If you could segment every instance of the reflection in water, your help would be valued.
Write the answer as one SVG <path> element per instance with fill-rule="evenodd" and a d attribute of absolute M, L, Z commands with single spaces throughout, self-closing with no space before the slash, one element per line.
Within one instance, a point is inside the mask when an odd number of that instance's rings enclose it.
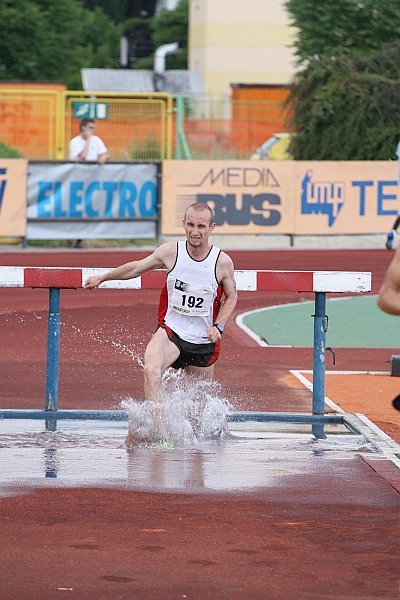
<path fill-rule="evenodd" d="M 58 466 L 59 466 L 57 454 L 57 449 L 53 448 L 49 448 L 44 450 L 43 454 L 44 458 L 44 462 L 45 478 L 57 478 Z"/>
<path fill-rule="evenodd" d="M 290 485 L 290 479 L 293 475 L 323 472 L 328 468 L 327 461 L 338 459 L 347 460 L 354 458 L 357 452 L 375 451 L 361 435 L 328 435 L 326 440 L 316 440 L 310 433 L 298 432 L 284 433 L 233 431 L 234 435 L 215 440 L 200 441 L 189 447 L 177 447 L 171 450 L 158 448 L 153 445 L 135 447 L 128 450 L 120 447 L 126 435 L 126 423 L 114 423 L 113 439 L 109 428 L 96 428 L 101 423 L 93 422 L 83 424 L 74 422 L 73 445 L 68 442 L 68 436 L 64 433 L 62 440 L 64 444 L 57 438 L 58 447 L 45 447 L 38 445 L 10 445 L 2 448 L 0 455 L 0 483 L 4 490 L 4 485 L 40 486 L 51 480 L 59 485 L 122 488 L 145 491 L 171 491 L 192 492 L 244 490 Z M 79 445 L 79 434 L 87 427 L 91 428 L 91 445 L 86 438 L 84 445 Z M 105 432 L 106 445 L 102 437 Z M 59 421 L 59 427 L 65 426 Z M 8 444 L 12 441 L 9 435 Z"/>
<path fill-rule="evenodd" d="M 169 417 L 169 431 L 175 442 L 174 448 L 161 448 L 153 443 L 140 445 L 127 449 L 122 447 L 127 434 L 127 421 L 96 421 L 53 419 L 44 421 L 29 419 L 5 419 L 0 422 L 0 486 L 3 494 L 6 486 L 20 485 L 29 486 L 54 485 L 112 487 L 146 491 L 168 491 L 195 492 L 244 490 L 290 485 L 290 478 L 295 475 L 325 472 L 331 459 L 351 460 L 357 453 L 375 452 L 376 448 L 362 435 L 340 423 L 296 423 L 265 421 L 228 421 L 229 430 L 223 427 L 229 404 L 218 395 L 218 386 L 211 382 L 187 389 L 180 378 L 175 376 L 167 404 Z M 125 400 L 125 407 L 129 409 L 130 427 L 144 427 L 144 438 L 152 426 L 152 408 L 150 404 Z"/>
<path fill-rule="evenodd" d="M 177 489 L 182 490 L 197 490 L 204 487 L 204 453 L 198 450 L 188 452 L 183 450 L 161 451 L 154 448 L 132 448 L 127 451 L 127 481 L 135 487 L 148 489 L 167 490 Z"/>
<path fill-rule="evenodd" d="M 52 417 L 45 420 L 45 429 L 48 431 L 54 432 L 57 431 L 57 420 L 53 415 Z"/>
<path fill-rule="evenodd" d="M 58 485 L 101 487 L 112 487 L 146 491 L 168 491 L 195 492 L 244 490 L 289 485 L 291 476 L 327 471 L 329 459 L 353 459 L 357 452 L 374 452 L 373 447 L 360 435 L 336 434 L 327 436 L 327 440 L 317 440 L 308 432 L 283 432 L 259 431 L 251 433 L 242 429 L 220 439 L 199 441 L 190 447 L 177 447 L 171 450 L 158 448 L 153 445 L 136 447 L 128 450 L 120 447 L 126 435 L 126 423 L 114 423 L 111 433 L 110 425 L 97 422 L 83 423 L 76 422 L 68 424 L 60 421 L 58 427 L 70 427 L 74 443 L 70 444 L 66 432 L 60 440 L 54 432 L 51 437 L 57 440 L 58 447 L 48 447 L 48 439 L 39 445 L 12 445 L 12 436 L 8 435 L 8 447 L 3 446 L 0 455 L 0 486 L 4 490 L 6 485 L 40 486 L 51 480 Z M 91 445 L 86 438 L 83 445 L 79 445 L 80 433 L 88 433 L 86 428 L 90 428 Z M 24 423 L 19 421 L 18 426 L 23 427 Z"/>

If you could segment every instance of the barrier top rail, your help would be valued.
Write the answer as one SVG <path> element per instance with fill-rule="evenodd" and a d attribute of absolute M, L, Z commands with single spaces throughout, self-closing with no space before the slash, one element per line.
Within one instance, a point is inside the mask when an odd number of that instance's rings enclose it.
<path fill-rule="evenodd" d="M 274 271 L 264 270 L 256 271 L 235 271 L 237 289 L 243 291 L 276 291 L 315 292 L 315 300 L 313 358 L 313 400 L 312 409 L 313 415 L 323 415 L 325 400 L 325 372 L 326 332 L 328 328 L 328 318 L 326 314 L 326 293 L 363 293 L 371 291 L 371 272 L 312 271 Z M 89 276 L 108 272 L 111 268 L 24 267 L 2 266 L 0 270 L 0 287 L 49 288 L 46 388 L 45 411 L 55 414 L 58 409 L 58 380 L 60 333 L 60 289 L 78 289 L 82 287 Z M 165 270 L 154 270 L 131 280 L 105 282 L 99 287 L 123 289 L 160 289 L 164 286 L 167 274 Z"/>
<path fill-rule="evenodd" d="M 282 291 L 336 293 L 365 293 L 371 291 L 371 272 L 318 271 L 236 270 L 235 275 L 237 289 L 241 291 Z M 109 272 L 112 268 L 81 268 L 59 267 L 32 267 L 2 266 L 0 270 L 0 287 L 56 288 L 61 289 L 81 289 L 88 277 L 92 275 L 98 275 Z M 166 278 L 166 270 L 154 270 L 134 279 L 109 281 L 103 283 L 99 288 L 136 289 L 161 289 L 164 285 Z"/>

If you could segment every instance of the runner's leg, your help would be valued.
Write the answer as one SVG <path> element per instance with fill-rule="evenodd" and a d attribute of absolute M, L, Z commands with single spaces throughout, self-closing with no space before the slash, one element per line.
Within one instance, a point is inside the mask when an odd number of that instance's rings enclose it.
<path fill-rule="evenodd" d="M 169 339 L 165 330 L 159 328 L 152 337 L 146 349 L 144 363 L 144 383 L 145 399 L 154 402 L 157 408 L 154 416 L 154 420 L 157 431 L 157 437 L 166 437 L 165 417 L 163 409 L 164 396 L 161 388 L 162 374 L 179 356 L 179 349 Z M 153 442 L 153 439 L 143 439 L 133 430 L 129 430 L 124 445 L 127 449 L 144 442 Z"/>
<path fill-rule="evenodd" d="M 169 340 L 167 333 L 164 328 L 159 328 L 152 337 L 146 349 L 144 360 L 144 389 L 145 399 L 156 403 L 156 426 L 160 436 L 165 436 L 167 435 L 163 405 L 165 400 L 161 384 L 163 374 L 167 368 L 171 366 L 179 356 L 179 350 L 175 344 Z"/>
<path fill-rule="evenodd" d="M 185 373 L 196 378 L 207 380 L 209 380 L 213 379 L 214 368 L 214 364 L 208 367 L 198 367 L 190 365 L 185 368 Z"/>
<path fill-rule="evenodd" d="M 208 367 L 198 367 L 190 365 L 185 368 L 185 372 L 188 377 L 192 378 L 194 386 L 196 380 L 211 381 L 213 378 L 214 368 L 214 364 Z M 195 408 L 195 412 L 191 415 L 189 415 L 189 420 L 196 437 L 200 437 L 199 436 L 201 428 L 202 417 L 206 402 L 205 397 L 201 397 L 197 399 L 197 405 Z"/>

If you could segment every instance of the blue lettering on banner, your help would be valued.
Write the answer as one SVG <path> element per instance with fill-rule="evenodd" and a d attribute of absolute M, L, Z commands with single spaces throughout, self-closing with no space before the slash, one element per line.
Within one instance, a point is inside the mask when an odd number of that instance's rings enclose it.
<path fill-rule="evenodd" d="M 378 181 L 378 190 L 377 203 L 378 215 L 393 215 L 391 216 L 397 215 L 397 209 L 385 210 L 383 204 L 384 202 L 393 200 L 397 201 L 397 194 L 386 194 L 384 188 L 388 186 L 395 186 L 397 190 L 398 185 L 397 181 Z"/>
<path fill-rule="evenodd" d="M 82 218 L 83 214 L 82 215 L 83 203 L 82 195 L 83 187 L 83 182 L 71 182 L 70 189 L 70 216 L 77 219 Z"/>
<path fill-rule="evenodd" d="M 140 187 L 130 181 L 93 181 L 87 185 L 82 181 L 73 181 L 68 184 L 64 184 L 60 181 L 40 181 L 38 185 L 37 204 L 37 218 L 68 218 L 77 219 L 142 218 L 156 216 L 157 202 L 157 191 L 156 184 L 152 181 L 146 181 Z M 0 204 L 4 190 L 5 182 L 0 182 Z"/>
<path fill-rule="evenodd" d="M 352 186 L 359 189 L 359 216 L 365 216 L 366 210 L 367 196 L 371 201 L 371 195 L 376 193 L 376 212 L 377 216 L 394 216 L 398 214 L 396 206 L 389 208 L 387 203 L 393 201 L 397 203 L 397 194 L 391 194 L 387 193 L 389 187 L 398 189 L 398 182 L 394 180 L 374 182 L 370 180 L 362 180 L 358 181 L 353 181 Z M 373 190 L 377 185 L 377 191 Z"/>
<path fill-rule="evenodd" d="M 371 186 L 373 186 L 373 181 L 363 180 L 365 181 L 353 181 L 352 184 L 353 187 L 359 187 L 359 215 L 364 217 L 365 213 L 366 189 Z"/>
<path fill-rule="evenodd" d="M 152 181 L 148 181 L 143 184 L 140 191 L 139 204 L 140 212 L 143 217 L 150 217 L 155 215 L 156 211 L 156 189 L 155 185 Z"/>
<path fill-rule="evenodd" d="M 3 201 L 6 186 L 7 180 L 6 182 L 6 178 L 5 178 L 1 180 L 0 185 L 0 213 Z M 0 168 L 0 175 L 6 175 L 7 171 L 7 169 L 5 168 Z"/>
<path fill-rule="evenodd" d="M 94 209 L 92 205 L 92 197 L 93 193 L 100 190 L 100 185 L 98 181 L 94 181 L 89 184 L 86 191 L 85 196 L 85 211 L 89 218 L 99 218 L 99 211 Z"/>
<path fill-rule="evenodd" d="M 39 182 L 38 198 L 37 203 L 38 217 L 43 218 L 52 217 L 51 206 L 47 206 L 51 203 L 51 194 L 53 186 L 53 182 Z"/>
<path fill-rule="evenodd" d="M 328 216 L 328 226 L 332 227 L 340 213 L 346 201 L 346 190 L 344 182 L 336 181 L 312 181 L 312 171 L 308 170 L 302 181 L 301 206 L 301 214 L 320 214 Z M 398 181 L 379 181 L 375 182 L 371 180 L 356 180 L 351 182 L 352 187 L 358 190 L 358 213 L 360 217 L 365 216 L 367 209 L 367 200 L 371 206 L 371 195 L 376 194 L 376 216 L 394 216 L 398 214 L 396 206 L 390 203 L 397 202 L 397 195 L 394 193 L 389 193 L 389 188 L 398 188 Z"/>
<path fill-rule="evenodd" d="M 309 215 L 310 214 L 323 214 L 328 216 L 328 226 L 331 227 L 334 223 L 340 212 L 344 204 L 345 198 L 345 185 L 343 182 L 323 181 L 312 181 L 312 171 L 308 170 L 302 182 L 301 205 L 301 214 Z"/>
<path fill-rule="evenodd" d="M 136 187 L 133 183 L 129 182 L 121 182 L 119 193 L 119 217 L 123 217 L 127 216 L 132 217 L 136 217 L 134 205 L 136 198 L 137 192 Z"/>

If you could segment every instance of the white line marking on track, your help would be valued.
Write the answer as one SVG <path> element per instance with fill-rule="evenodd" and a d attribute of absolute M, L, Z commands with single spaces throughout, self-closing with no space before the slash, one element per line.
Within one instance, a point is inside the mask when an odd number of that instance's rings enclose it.
<path fill-rule="evenodd" d="M 393 463 L 400 469 L 400 445 L 362 413 L 353 413 L 366 427 L 367 433 L 374 443 L 379 449 L 382 455 Z M 289 372 L 297 378 L 305 387 L 311 391 L 313 390 L 313 384 L 302 374 L 311 374 L 313 370 L 289 370 Z M 327 375 L 331 374 L 348 375 L 366 374 L 375 375 L 390 375 L 390 372 L 372 371 L 326 371 Z M 325 395 L 325 404 L 339 413 L 346 414 L 340 407 Z"/>
<path fill-rule="evenodd" d="M 304 386 L 312 392 L 313 390 L 313 384 L 301 373 L 312 373 L 312 371 L 304 371 L 290 370 L 289 372 L 295 376 Z M 334 410 L 339 413 L 346 413 L 336 403 L 331 400 L 325 395 L 325 404 Z"/>

